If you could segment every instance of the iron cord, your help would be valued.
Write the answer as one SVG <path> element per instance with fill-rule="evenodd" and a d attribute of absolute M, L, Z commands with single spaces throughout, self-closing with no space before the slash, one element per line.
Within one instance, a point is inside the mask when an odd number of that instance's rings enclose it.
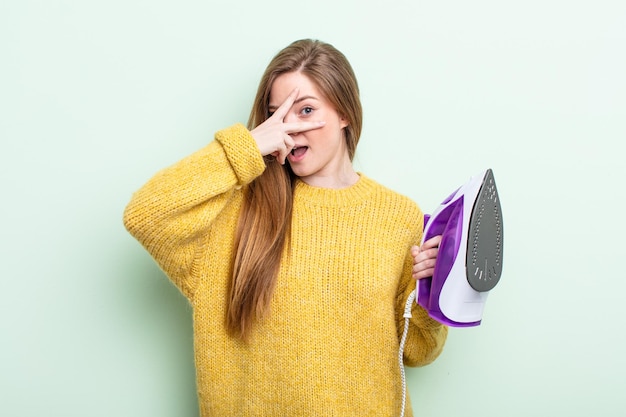
<path fill-rule="evenodd" d="M 401 408 L 400 417 L 404 417 L 405 413 L 406 403 L 406 378 L 403 358 L 406 341 L 408 333 L 409 325 L 410 318 L 412 317 L 411 311 L 413 302 L 415 301 L 417 294 L 417 288 L 411 292 L 406 302 L 405 306 L 404 315 L 405 321 L 402 338 L 401 338 L 398 357 L 398 361 L 401 375 L 402 387 L 402 401 Z"/>

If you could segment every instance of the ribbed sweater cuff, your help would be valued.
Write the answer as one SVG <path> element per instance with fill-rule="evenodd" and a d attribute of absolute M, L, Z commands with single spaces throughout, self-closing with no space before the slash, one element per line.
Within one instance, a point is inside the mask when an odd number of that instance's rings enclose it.
<path fill-rule="evenodd" d="M 425 309 L 415 303 L 412 312 L 412 321 L 418 328 L 426 330 L 431 330 L 436 329 L 443 326 L 441 323 L 431 318 L 428 314 Z"/>
<path fill-rule="evenodd" d="M 241 124 L 237 124 L 219 131 L 215 135 L 215 139 L 221 144 L 230 163 L 238 179 L 239 183 L 243 185 L 249 183 L 261 174 L 265 168 L 265 163 L 253 137 L 247 129 Z"/>

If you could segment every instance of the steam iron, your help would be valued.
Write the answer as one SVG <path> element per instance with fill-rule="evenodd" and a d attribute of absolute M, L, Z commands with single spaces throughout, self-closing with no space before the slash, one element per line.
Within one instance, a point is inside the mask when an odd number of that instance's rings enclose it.
<path fill-rule="evenodd" d="M 489 169 L 475 176 L 445 199 L 432 215 L 426 216 L 422 243 L 429 239 L 438 235 L 442 236 L 432 278 L 419 279 L 416 290 L 411 293 L 407 300 L 404 313 L 405 323 L 400 345 L 398 359 L 402 381 L 403 393 L 400 416 L 404 417 L 406 402 L 406 379 L 403 360 L 403 354 L 407 337 L 412 304 L 416 302 L 424 308 L 432 318 L 446 325 L 454 327 L 468 327 L 480 325 L 487 296 L 500 280 L 502 270 L 503 248 L 503 226 L 500 202 L 492 170 Z"/>
<path fill-rule="evenodd" d="M 501 278 L 503 254 L 503 226 L 500 202 L 492 170 L 489 169 L 475 176 L 445 199 L 433 214 L 425 218 L 423 242 L 437 235 L 442 236 L 433 276 L 418 281 L 416 300 L 434 319 L 444 324 L 455 327 L 466 327 L 477 326 L 481 323 L 484 308 L 489 291 L 495 287 Z"/>

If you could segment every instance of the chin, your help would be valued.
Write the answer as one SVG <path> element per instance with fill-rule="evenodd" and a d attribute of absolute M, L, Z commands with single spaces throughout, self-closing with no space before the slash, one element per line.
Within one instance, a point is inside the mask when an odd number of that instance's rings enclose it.
<path fill-rule="evenodd" d="M 298 177 L 307 177 L 313 175 L 314 173 L 304 167 L 296 165 L 297 166 L 290 165 L 291 171 Z"/>

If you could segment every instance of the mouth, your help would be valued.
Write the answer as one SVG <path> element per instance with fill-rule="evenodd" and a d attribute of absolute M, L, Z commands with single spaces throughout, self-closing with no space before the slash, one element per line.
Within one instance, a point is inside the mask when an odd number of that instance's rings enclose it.
<path fill-rule="evenodd" d="M 307 146 L 303 146 L 299 147 L 297 146 L 293 148 L 290 153 L 291 155 L 297 158 L 301 157 L 305 154 L 308 149 L 308 147 Z"/>

